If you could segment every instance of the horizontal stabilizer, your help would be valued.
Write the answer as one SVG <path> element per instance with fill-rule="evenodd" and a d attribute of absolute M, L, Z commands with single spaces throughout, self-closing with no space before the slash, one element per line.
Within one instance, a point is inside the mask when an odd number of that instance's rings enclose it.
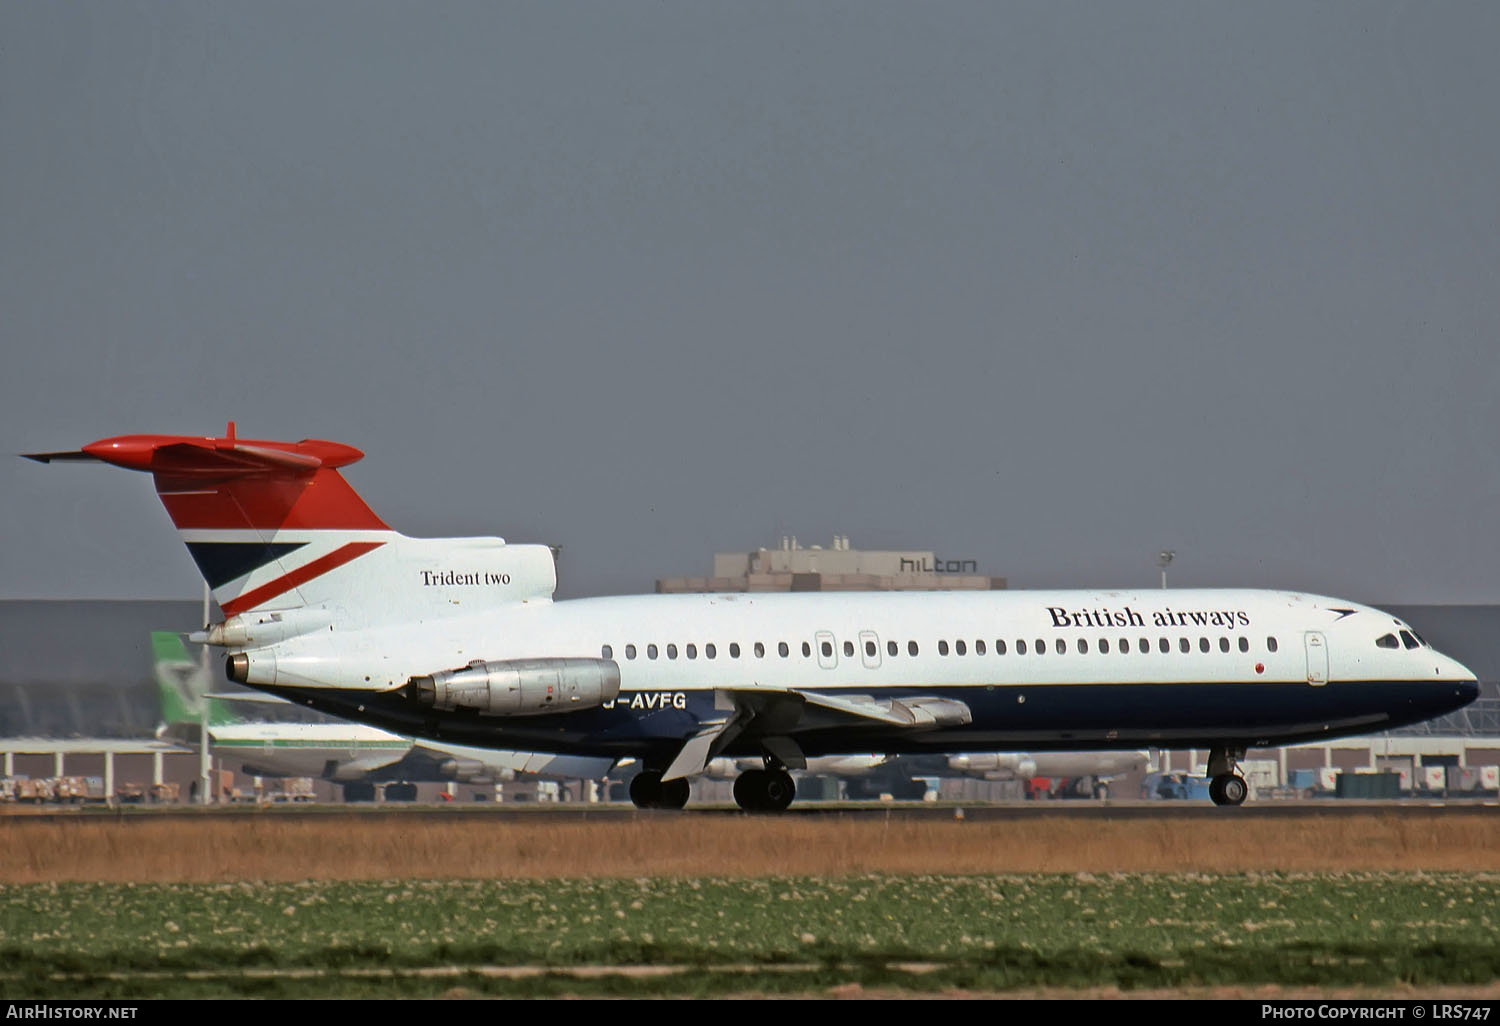
<path fill-rule="evenodd" d="M 238 691 L 236 692 L 215 692 L 204 695 L 205 698 L 219 701 L 279 705 L 289 705 L 296 704 L 285 698 L 267 693 L 248 691 Z"/>
<path fill-rule="evenodd" d="M 22 454 L 23 458 L 29 459 L 40 463 L 47 464 L 54 462 L 99 462 L 99 458 L 83 451 L 75 451 L 71 452 L 59 452 L 28 454 Z"/>
<path fill-rule="evenodd" d="M 342 443 L 313 439 L 291 442 L 239 439 L 231 421 L 223 438 L 173 435 L 127 435 L 103 439 L 85 446 L 81 451 L 26 454 L 26 458 L 42 463 L 96 461 L 170 477 L 205 475 L 221 477 L 271 473 L 302 475 L 349 465 L 364 457 L 362 451 Z"/>

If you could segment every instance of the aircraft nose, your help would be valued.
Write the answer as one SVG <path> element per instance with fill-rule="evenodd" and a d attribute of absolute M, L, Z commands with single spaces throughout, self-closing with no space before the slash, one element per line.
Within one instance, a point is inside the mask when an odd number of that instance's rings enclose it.
<path fill-rule="evenodd" d="M 1466 705 L 1476 700 L 1479 695 L 1479 683 L 1474 677 L 1467 680 L 1460 681 L 1456 690 L 1462 704 Z"/>

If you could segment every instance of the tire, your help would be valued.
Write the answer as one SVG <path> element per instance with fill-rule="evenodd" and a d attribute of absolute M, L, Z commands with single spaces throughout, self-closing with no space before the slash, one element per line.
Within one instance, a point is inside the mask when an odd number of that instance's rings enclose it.
<path fill-rule="evenodd" d="M 786 810 L 793 801 L 796 792 L 794 779 L 784 771 L 770 771 L 765 774 L 766 779 L 761 788 L 765 811 L 780 812 Z"/>
<path fill-rule="evenodd" d="M 637 808 L 644 809 L 659 808 L 662 797 L 662 776 L 660 772 L 647 770 L 639 773 L 631 780 L 629 790 L 631 800 Z"/>
<path fill-rule="evenodd" d="M 742 810 L 749 812 L 762 811 L 761 798 L 763 787 L 760 779 L 767 774 L 762 770 L 750 770 L 742 773 L 736 779 L 733 786 L 733 797 Z"/>
<path fill-rule="evenodd" d="M 683 777 L 669 781 L 664 781 L 659 785 L 660 793 L 657 808 L 676 810 L 684 808 L 690 797 L 690 782 Z"/>

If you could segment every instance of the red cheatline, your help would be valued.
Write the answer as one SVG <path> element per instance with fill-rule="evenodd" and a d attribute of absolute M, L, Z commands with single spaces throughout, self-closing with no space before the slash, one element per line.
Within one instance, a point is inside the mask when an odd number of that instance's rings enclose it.
<path fill-rule="evenodd" d="M 352 542 L 302 567 L 238 597 L 222 605 L 226 615 L 234 615 L 276 597 L 351 561 L 386 543 L 378 541 Z"/>

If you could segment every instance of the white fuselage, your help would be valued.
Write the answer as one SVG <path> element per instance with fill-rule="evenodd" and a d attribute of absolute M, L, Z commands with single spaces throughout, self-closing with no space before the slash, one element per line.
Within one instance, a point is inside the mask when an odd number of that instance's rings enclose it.
<path fill-rule="evenodd" d="M 1375 609 L 1312 594 L 1245 590 L 1164 590 L 1135 592 L 1008 592 L 731 594 L 616 597 L 555 602 L 531 601 L 487 609 L 480 614 L 347 632 L 313 632 L 249 654 L 250 683 L 328 697 L 343 715 L 369 714 L 358 694 L 397 693 L 414 677 L 483 660 L 582 658 L 611 660 L 619 666 L 619 696 L 599 707 L 546 717 L 471 717 L 467 720 L 373 719 L 383 726 L 498 746 L 600 752 L 625 739 L 683 738 L 693 732 L 673 719 L 645 714 L 680 711 L 701 719 L 715 692 L 814 692 L 824 695 L 940 695 L 964 701 L 974 710 L 973 723 L 881 748 L 854 731 L 844 738 L 810 737 L 809 754 L 885 750 L 947 751 L 1131 747 L 1156 744 L 1269 743 L 1376 730 L 1460 706 L 1475 687 L 1471 672 L 1419 641 L 1405 624 Z"/>

